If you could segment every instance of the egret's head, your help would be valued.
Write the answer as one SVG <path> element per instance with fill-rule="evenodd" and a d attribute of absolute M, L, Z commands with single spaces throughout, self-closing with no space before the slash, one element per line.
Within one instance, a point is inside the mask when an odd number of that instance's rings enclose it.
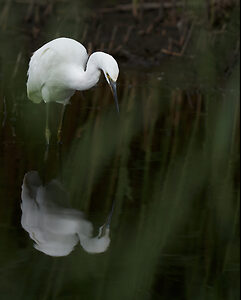
<path fill-rule="evenodd" d="M 110 83 L 110 80 L 114 82 L 116 82 L 118 78 L 119 72 L 118 64 L 117 63 L 115 59 L 110 55 L 105 53 L 104 58 L 103 56 L 102 67 L 103 67 L 102 69 L 105 75 L 107 82 Z"/>
<path fill-rule="evenodd" d="M 117 95 L 116 86 L 117 78 L 118 80 L 119 70 L 118 65 L 116 61 L 111 55 L 104 53 L 102 55 L 101 65 L 102 67 L 101 68 L 110 87 L 114 97 L 117 109 L 118 113 L 119 112 L 119 108 Z"/>

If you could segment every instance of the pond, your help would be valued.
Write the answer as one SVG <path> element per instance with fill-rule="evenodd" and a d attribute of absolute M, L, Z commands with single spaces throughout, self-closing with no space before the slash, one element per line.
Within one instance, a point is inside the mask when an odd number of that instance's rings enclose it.
<path fill-rule="evenodd" d="M 108 299 L 113 300 L 132 299 L 188 299 L 239 299 L 239 293 L 239 127 L 240 115 L 238 62 L 229 75 L 219 71 L 224 65 L 218 63 L 227 51 L 223 40 L 217 54 L 207 31 L 202 31 L 192 46 L 191 55 L 163 58 L 159 65 L 142 67 L 120 64 L 120 76 L 118 80 L 120 115 L 116 111 L 114 99 L 103 77 L 94 89 L 75 94 L 67 107 L 63 124 L 62 144 L 58 145 L 56 137 L 61 108 L 61 104 L 51 103 L 50 114 L 51 142 L 46 156 L 45 130 L 46 104 L 33 104 L 26 96 L 26 74 L 30 55 L 35 45 L 31 43 L 27 29 L 19 26 L 24 5 L 17 2 L 4 28 L 4 18 L 1 19 L 0 52 L 0 239 L 0 291 L 2 299 Z M 52 19 L 43 30 L 38 43 L 49 40 L 53 31 L 56 35 L 69 34 L 76 24 L 65 30 L 61 27 L 67 21 L 58 19 L 55 26 Z M 223 38 L 234 44 L 236 36 L 229 34 Z M 69 7 L 64 1 L 59 4 L 60 11 Z M 199 43 L 206 45 L 200 50 Z"/>

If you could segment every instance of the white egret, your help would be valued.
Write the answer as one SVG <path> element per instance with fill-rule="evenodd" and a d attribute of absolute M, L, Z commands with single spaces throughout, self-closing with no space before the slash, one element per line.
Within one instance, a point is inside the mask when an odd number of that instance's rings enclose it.
<path fill-rule="evenodd" d="M 22 213 L 21 222 L 23 228 L 28 232 L 31 239 L 35 242 L 34 247 L 38 250 L 50 256 L 65 256 L 71 253 L 78 242 L 87 253 L 100 253 L 104 252 L 108 249 L 110 242 L 109 232 L 110 232 L 109 224 L 105 224 L 99 228 L 99 234 L 93 238 L 93 227 L 92 223 L 85 219 L 84 214 L 78 210 L 66 207 L 66 200 L 68 200 L 68 195 L 58 180 L 53 180 L 47 184 L 43 185 L 37 171 L 31 171 L 24 175 L 21 197 L 22 201 L 21 206 Z"/>
<path fill-rule="evenodd" d="M 30 60 L 28 72 L 27 88 L 27 92 L 29 99 L 36 103 L 44 101 L 47 105 L 46 128 L 45 133 L 47 144 L 49 144 L 50 136 L 50 132 L 48 123 L 49 113 L 48 103 L 53 102 L 63 103 L 63 107 L 58 132 L 58 140 L 60 140 L 62 125 L 65 107 L 69 100 L 76 90 L 80 91 L 89 89 L 95 85 L 99 80 L 102 70 L 112 91 L 118 112 L 119 108 L 116 87 L 116 83 L 119 73 L 118 65 L 115 59 L 109 54 L 102 52 L 95 52 L 89 56 L 84 46 L 75 40 L 62 37 L 53 40 L 45 44 L 34 53 Z"/>

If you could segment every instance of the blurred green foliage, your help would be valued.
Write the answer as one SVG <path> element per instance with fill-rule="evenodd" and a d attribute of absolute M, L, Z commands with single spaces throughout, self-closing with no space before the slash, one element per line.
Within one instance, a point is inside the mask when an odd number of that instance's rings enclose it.
<path fill-rule="evenodd" d="M 167 58 L 160 62 L 160 68 L 131 70 L 125 67 L 121 68 L 119 91 L 121 114 L 117 115 L 107 86 L 102 82 L 94 90 L 73 97 L 71 105 L 67 108 L 63 134 L 62 163 L 59 158 L 57 146 L 53 143 L 50 149 L 50 158 L 46 166 L 43 162 L 44 146 L 45 104 L 36 105 L 27 100 L 25 86 L 28 59 L 35 46 L 51 38 L 67 34 L 79 40 L 83 32 L 81 16 L 91 12 L 91 6 L 85 2 L 78 2 L 78 8 L 63 1 L 53 1 L 55 18 L 51 11 L 46 19 L 40 16 L 47 2 L 41 1 L 5 1 L 1 3 L 0 18 L 0 79 L 0 238 L 0 293 L 2 299 L 97 299 L 114 300 L 123 299 L 236 300 L 240 297 L 239 278 L 239 212 L 240 208 L 239 163 L 240 81 L 238 47 L 239 21 L 237 8 L 230 9 L 225 20 L 226 27 L 218 32 L 209 17 L 207 7 L 196 1 L 187 1 L 187 9 L 203 22 L 197 23 L 187 55 L 180 58 Z M 72 206 L 82 210 L 97 227 L 103 223 L 114 199 L 116 204 L 111 227 L 111 246 L 106 253 L 94 256 L 86 253 L 78 246 L 72 254 L 63 258 L 51 258 L 33 249 L 31 241 L 20 225 L 20 197 L 22 180 L 25 172 L 35 169 L 48 178 L 60 177 L 70 195 Z M 56 130 L 60 106 L 52 104 L 52 129 Z M 24 24 L 23 15 L 27 13 L 31 3 L 35 5 L 32 17 Z M 34 26 L 40 30 L 39 38 L 31 40 Z"/>

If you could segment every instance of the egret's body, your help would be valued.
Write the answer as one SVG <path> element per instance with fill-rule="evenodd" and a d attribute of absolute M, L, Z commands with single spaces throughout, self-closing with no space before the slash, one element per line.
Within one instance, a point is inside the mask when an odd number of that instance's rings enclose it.
<path fill-rule="evenodd" d="M 89 56 L 85 48 L 81 43 L 69 38 L 58 38 L 47 43 L 37 50 L 32 56 L 29 64 L 27 86 L 27 91 L 28 97 L 34 102 L 39 104 L 42 100 L 46 103 L 53 102 L 61 103 L 65 106 L 76 90 L 80 91 L 89 89 L 95 85 L 99 80 L 102 70 L 107 81 L 111 88 L 114 95 L 118 112 L 119 110 L 116 92 L 116 82 L 118 77 L 119 71 L 118 65 L 115 59 L 110 55 L 103 52 L 96 52 Z"/>

